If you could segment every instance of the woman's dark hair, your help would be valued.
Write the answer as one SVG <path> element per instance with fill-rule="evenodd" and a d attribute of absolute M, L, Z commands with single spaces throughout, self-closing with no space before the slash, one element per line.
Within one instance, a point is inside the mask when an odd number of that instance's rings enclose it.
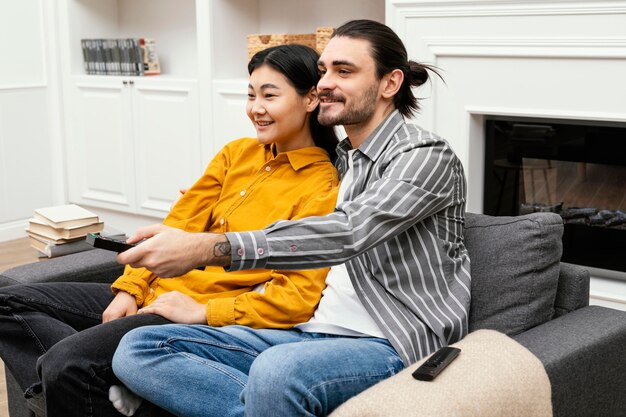
<path fill-rule="evenodd" d="M 420 108 L 418 101 L 410 87 L 422 86 L 429 78 L 428 71 L 431 71 L 443 80 L 436 67 L 418 63 L 408 59 L 406 49 L 402 41 L 394 31 L 384 24 L 375 21 L 362 19 L 350 21 L 337 28 L 333 33 L 332 37 L 346 37 L 366 40 L 371 44 L 372 56 L 376 64 L 377 74 L 379 79 L 395 69 L 400 69 L 404 74 L 404 81 L 394 99 L 395 106 L 406 118 L 412 115 Z"/>
<path fill-rule="evenodd" d="M 312 48 L 297 44 L 290 44 L 271 47 L 256 53 L 251 59 L 248 65 L 249 74 L 262 65 L 267 65 L 284 75 L 291 83 L 300 95 L 304 95 L 317 86 L 320 76 L 318 68 L 319 54 Z M 327 151 L 332 161 L 336 159 L 336 148 L 338 140 L 333 127 L 322 126 L 318 121 L 319 105 L 312 113 L 310 119 L 310 131 L 316 146 L 323 148 Z"/>

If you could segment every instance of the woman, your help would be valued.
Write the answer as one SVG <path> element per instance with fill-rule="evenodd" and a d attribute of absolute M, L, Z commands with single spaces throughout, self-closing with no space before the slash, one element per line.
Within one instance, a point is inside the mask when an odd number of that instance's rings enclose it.
<path fill-rule="evenodd" d="M 135 269 L 127 266 L 124 273 L 112 286 L 89 283 L 50 283 L 9 287 L 0 291 L 0 355 L 23 389 L 29 388 L 27 396 L 44 391 L 48 417 L 95 416 L 118 415 L 108 398 L 110 385 L 120 384 L 111 371 L 112 356 L 122 336 L 131 329 L 146 325 L 173 323 L 201 323 L 217 326 L 236 324 L 260 328 L 287 328 L 309 319 L 320 299 L 327 269 L 300 271 L 252 270 L 244 272 L 229 272 L 213 267 L 192 271 L 180 277 L 162 279 L 145 269 Z M 247 113 L 257 132 L 257 139 L 243 138 L 226 145 L 211 162 L 203 175 L 179 200 L 165 219 L 164 224 L 193 232 L 256 230 L 276 221 L 325 214 L 334 209 L 338 182 L 337 175 L 331 161 L 337 140 L 332 129 L 323 127 L 317 121 L 319 99 L 316 91 L 318 54 L 313 50 L 299 44 L 267 49 L 256 54 L 250 62 Z M 112 400 L 121 411 L 130 414 L 135 406 L 127 407 L 118 390 L 111 390 Z"/>

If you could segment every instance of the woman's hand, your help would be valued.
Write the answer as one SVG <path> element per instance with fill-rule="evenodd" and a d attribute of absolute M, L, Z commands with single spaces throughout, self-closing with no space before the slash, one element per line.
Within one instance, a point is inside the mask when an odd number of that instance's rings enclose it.
<path fill-rule="evenodd" d="M 114 299 L 105 310 L 102 317 L 104 323 L 123 317 L 136 314 L 138 310 L 135 297 L 128 293 L 123 291 L 119 291 Z"/>
<path fill-rule="evenodd" d="M 206 306 L 197 302 L 189 296 L 177 291 L 171 291 L 157 297 L 155 301 L 149 305 L 140 309 L 137 313 L 142 314 L 147 313 L 159 315 L 175 323 L 192 324 L 206 324 Z"/>

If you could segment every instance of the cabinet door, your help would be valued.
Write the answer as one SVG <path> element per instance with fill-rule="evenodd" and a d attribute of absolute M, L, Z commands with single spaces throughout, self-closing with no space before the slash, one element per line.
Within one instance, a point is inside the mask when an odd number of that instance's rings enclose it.
<path fill-rule="evenodd" d="M 197 82 L 189 80 L 170 80 L 135 79 L 132 91 L 134 123 L 136 181 L 137 197 L 137 212 L 148 216 L 164 216 L 169 210 L 180 188 L 189 188 L 202 173 L 200 150 L 197 87 Z"/>
<path fill-rule="evenodd" d="M 133 212 L 135 205 L 135 183 L 133 166 L 134 150 L 132 141 L 130 93 L 132 88 L 128 81 L 124 82 L 118 78 L 109 79 L 98 77 L 74 77 L 73 93 L 71 99 L 71 114 L 67 117 L 68 147 L 68 183 L 70 200 L 77 203 L 129 212 Z"/>

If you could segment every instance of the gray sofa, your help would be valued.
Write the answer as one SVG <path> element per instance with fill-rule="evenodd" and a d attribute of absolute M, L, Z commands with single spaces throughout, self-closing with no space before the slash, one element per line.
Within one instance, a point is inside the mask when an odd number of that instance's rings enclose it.
<path fill-rule="evenodd" d="M 468 213 L 465 226 L 466 244 L 472 260 L 472 301 L 469 320 L 470 331 L 481 329 L 492 329 L 509 335 L 533 353 L 543 364 L 551 383 L 553 412 L 555 416 L 626 416 L 626 312 L 595 306 L 588 306 L 589 292 L 589 274 L 584 268 L 560 262 L 563 225 L 560 217 L 552 213 L 537 213 L 516 217 L 497 217 Z M 122 267 L 114 263 L 114 254 L 98 250 L 94 250 L 47 261 L 15 268 L 0 274 L 0 286 L 22 283 L 49 281 L 87 281 L 110 282 L 121 273 Z M 10 417 L 33 417 L 21 396 L 20 390 L 7 371 Z"/>

